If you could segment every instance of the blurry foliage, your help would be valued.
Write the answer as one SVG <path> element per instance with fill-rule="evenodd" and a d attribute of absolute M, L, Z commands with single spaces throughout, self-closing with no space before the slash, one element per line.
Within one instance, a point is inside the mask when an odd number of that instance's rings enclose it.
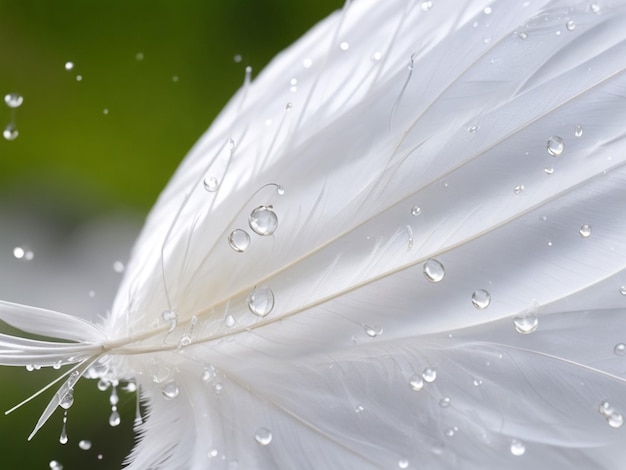
<path fill-rule="evenodd" d="M 125 1 L 121 0 L 0 0 L 0 94 L 15 92 L 24 96 L 24 104 L 13 112 L 0 102 L 0 124 L 2 128 L 14 118 L 20 135 L 12 142 L 0 138 L 0 205 L 52 221 L 68 232 L 96 214 L 118 211 L 147 212 L 189 148 L 206 129 L 222 107 L 243 82 L 245 66 L 251 65 L 255 76 L 270 59 L 327 14 L 343 5 L 340 0 L 192 0 L 179 2 L 160 0 Z M 58 460 L 66 469 L 117 469 L 132 446 L 132 424 L 135 406 L 134 394 L 121 393 L 122 425 L 112 430 L 108 425 L 108 393 L 98 392 L 93 381 L 80 381 L 68 419 L 69 444 L 58 444 L 62 414 L 59 410 L 31 443 L 25 440 L 54 391 L 48 392 L 7 417 L 0 417 L 0 449 L 3 468 L 48 469 L 50 460 Z M 8 409 L 58 375 L 56 370 L 34 372 L 1 369 L 0 374 L 3 383 L 0 404 Z M 88 451 L 78 449 L 80 439 L 92 440 L 94 446 Z M 72 71 L 64 68 L 67 61 L 75 63 Z"/>

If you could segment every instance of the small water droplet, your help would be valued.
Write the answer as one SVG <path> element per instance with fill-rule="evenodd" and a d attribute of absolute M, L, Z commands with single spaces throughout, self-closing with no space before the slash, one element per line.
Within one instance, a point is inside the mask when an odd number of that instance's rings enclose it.
<path fill-rule="evenodd" d="M 236 321 L 233 315 L 229 314 L 225 316 L 225 323 L 226 327 L 231 328 L 235 325 Z"/>
<path fill-rule="evenodd" d="M 406 459 L 400 459 L 398 462 L 398 467 L 401 469 L 407 469 L 409 466 L 409 461 Z"/>
<path fill-rule="evenodd" d="M 515 186 L 513 190 L 514 194 L 520 194 L 525 188 L 523 184 Z"/>
<path fill-rule="evenodd" d="M 614 349 L 614 353 L 619 356 L 624 356 L 626 353 L 626 344 L 622 343 L 619 343 L 615 345 Z"/>
<path fill-rule="evenodd" d="M 215 392 L 216 394 L 220 394 L 223 390 L 223 385 L 220 383 L 216 383 L 214 387 Z"/>
<path fill-rule="evenodd" d="M 600 6 L 596 3 L 592 3 L 590 6 L 590 8 L 591 12 L 595 14 L 599 14 L 600 12 Z"/>
<path fill-rule="evenodd" d="M 175 381 L 171 381 L 162 386 L 161 391 L 164 398 L 170 400 L 175 398 L 179 396 L 180 390 L 178 385 Z"/>
<path fill-rule="evenodd" d="M 537 329 L 538 323 L 538 317 L 533 313 L 528 313 L 514 317 L 513 321 L 515 328 L 518 333 L 524 334 L 528 334 L 532 333 Z"/>
<path fill-rule="evenodd" d="M 109 424 L 111 427 L 115 427 L 119 425 L 121 421 L 121 418 L 118 411 L 116 406 L 112 406 L 112 411 L 109 418 Z"/>
<path fill-rule="evenodd" d="M 477 387 L 481 386 L 483 383 L 484 382 L 480 379 L 474 379 L 473 381 L 473 385 Z"/>
<path fill-rule="evenodd" d="M 213 458 L 214 458 L 218 456 L 218 451 L 217 449 L 213 449 L 209 452 L 209 456 Z"/>
<path fill-rule="evenodd" d="M 443 397 L 439 402 L 439 406 L 443 408 L 445 408 L 449 407 L 451 403 L 451 399 L 448 397 Z"/>
<path fill-rule="evenodd" d="M 523 40 L 526 40 L 528 38 L 528 34 L 526 32 L 523 32 L 519 33 L 518 37 Z"/>
<path fill-rule="evenodd" d="M 309 58 L 307 58 L 303 60 L 303 67 L 307 69 L 311 67 L 313 64 L 312 60 Z"/>
<path fill-rule="evenodd" d="M 142 52 L 138 52 L 137 54 L 136 52 L 135 59 L 138 61 L 142 61 L 144 58 L 144 54 Z"/>
<path fill-rule="evenodd" d="M 124 270 L 124 264 L 120 261 L 118 260 L 113 263 L 113 270 L 118 273 L 122 273 Z"/>
<path fill-rule="evenodd" d="M 83 79 L 82 75 L 78 75 L 75 77 L 76 81 L 82 81 L 82 77 Z"/>
<path fill-rule="evenodd" d="M 16 93 L 10 93 L 5 95 L 4 100 L 6 105 L 11 108 L 16 108 L 20 107 L 23 103 L 23 97 L 20 95 Z"/>
<path fill-rule="evenodd" d="M 416 216 L 420 215 L 421 213 L 421 208 L 417 206 L 413 206 L 411 209 L 411 215 Z"/>
<path fill-rule="evenodd" d="M 117 391 L 117 381 L 116 381 L 112 383 L 111 395 L 110 393 L 109 401 L 111 405 L 117 405 L 119 401 L 119 397 Z"/>
<path fill-rule="evenodd" d="M 510 447 L 510 451 L 512 455 L 517 456 L 521 456 L 525 453 L 526 449 L 524 444 L 520 441 L 514 438 L 511 442 Z"/>
<path fill-rule="evenodd" d="M 235 251 L 239 253 L 243 253 L 248 247 L 250 243 L 250 238 L 249 234 L 245 231 L 241 229 L 235 229 L 230 233 L 228 238 L 229 246 Z"/>
<path fill-rule="evenodd" d="M 624 285 L 619 288 L 619 293 L 622 295 L 626 296 L 626 285 Z"/>
<path fill-rule="evenodd" d="M 169 327 L 168 332 L 171 332 L 170 333 L 176 329 L 178 317 L 177 313 L 173 310 L 171 310 L 167 309 L 162 312 L 162 317 L 164 321 L 169 322 Z"/>
<path fill-rule="evenodd" d="M 103 112 L 104 115 L 108 115 L 109 114 L 109 110 L 108 108 L 104 108 L 102 112 Z"/>
<path fill-rule="evenodd" d="M 347 51 L 348 50 L 350 46 L 348 42 L 344 41 L 342 42 L 341 42 L 339 46 L 340 50 L 345 51 Z"/>
<path fill-rule="evenodd" d="M 281 185 L 277 185 L 276 187 L 276 191 L 279 196 L 283 196 L 285 193 L 285 188 Z"/>
<path fill-rule="evenodd" d="M 67 423 L 67 408 L 63 416 L 63 421 L 62 430 L 59 438 L 59 442 L 64 445 L 69 441 L 66 429 Z"/>
<path fill-rule="evenodd" d="M 468 132 L 472 133 L 473 134 L 477 132 L 479 128 L 477 125 L 474 125 L 468 128 Z"/>
<path fill-rule="evenodd" d="M 492 8 L 488 6 L 483 9 L 484 14 L 486 15 L 490 15 L 492 12 Z"/>
<path fill-rule="evenodd" d="M 247 300 L 249 309 L 252 313 L 263 318 L 270 313 L 274 306 L 274 295 L 271 289 L 266 287 L 261 287 L 253 290 L 249 295 Z"/>
<path fill-rule="evenodd" d="M 172 80 L 175 84 L 176 83 L 179 81 L 179 76 L 175 75 L 173 77 L 172 75 Z"/>
<path fill-rule="evenodd" d="M 552 175 L 554 172 L 554 168 L 550 167 L 546 167 L 545 169 L 544 167 L 544 172 L 548 175 Z"/>
<path fill-rule="evenodd" d="M 590 236 L 592 231 L 592 229 L 590 225 L 589 224 L 585 224 L 581 226 L 579 230 L 579 233 L 581 237 L 586 238 Z"/>
<path fill-rule="evenodd" d="M 563 153 L 564 149 L 564 142 L 562 138 L 558 136 L 551 136 L 547 142 L 547 150 L 550 155 L 554 157 L 558 157 Z"/>
<path fill-rule="evenodd" d="M 365 324 L 364 323 L 363 328 L 367 336 L 374 338 L 381 334 L 382 334 L 383 330 L 382 328 L 376 328 L 372 326 Z"/>
<path fill-rule="evenodd" d="M 5 128 L 3 131 L 3 136 L 6 140 L 11 141 L 16 139 L 19 135 L 19 131 L 18 131 L 13 123 L 9 123 Z"/>
<path fill-rule="evenodd" d="M 445 435 L 448 437 L 454 437 L 456 432 L 456 429 L 454 428 L 449 428 L 445 431 Z"/>
<path fill-rule="evenodd" d="M 489 292 L 483 289 L 480 289 L 473 292 L 471 300 L 474 307 L 480 310 L 486 309 L 490 305 L 491 299 Z"/>
<path fill-rule="evenodd" d="M 273 206 L 259 206 L 252 211 L 249 217 L 249 225 L 252 230 L 259 235 L 264 236 L 268 236 L 273 234 L 277 228 L 278 224 L 278 218 L 272 207 Z"/>
<path fill-rule="evenodd" d="M 59 404 L 62 408 L 66 410 L 70 408 L 73 405 L 74 401 L 73 389 L 70 388 L 65 395 L 60 401 Z"/>
<path fill-rule="evenodd" d="M 365 409 L 363 405 L 359 404 L 355 407 L 355 412 L 358 413 L 363 412 Z"/>
<path fill-rule="evenodd" d="M 423 12 L 424 11 L 429 11 L 432 7 L 432 1 L 428 0 L 427 1 L 423 1 L 420 6 Z"/>
<path fill-rule="evenodd" d="M 434 283 L 439 282 L 444 278 L 445 274 L 445 269 L 441 262 L 435 259 L 430 259 L 424 263 L 423 268 L 423 273 L 425 278 L 429 281 Z"/>
<path fill-rule="evenodd" d="M 209 382 L 213 380 L 216 376 L 216 372 L 215 368 L 211 365 L 207 365 L 203 370 L 202 376 L 202 380 L 205 382 Z"/>
<path fill-rule="evenodd" d="M 70 61 L 67 61 L 64 65 L 65 70 L 68 71 L 72 70 L 74 67 L 74 63 Z"/>
<path fill-rule="evenodd" d="M 265 446 L 269 445 L 271 442 L 273 438 L 272 434 L 270 430 L 264 427 L 260 427 L 257 431 L 255 435 L 255 439 L 260 445 Z"/>
<path fill-rule="evenodd" d="M 203 184 L 206 191 L 210 192 L 214 192 L 218 189 L 219 183 L 216 177 L 208 177 L 204 179 Z"/>
<path fill-rule="evenodd" d="M 372 54 L 371 59 L 372 61 L 377 62 L 381 60 L 382 58 L 382 54 L 380 51 L 376 51 Z"/>
<path fill-rule="evenodd" d="M 423 370 L 422 375 L 423 380 L 428 383 L 431 383 L 435 381 L 437 377 L 437 370 L 431 367 L 428 367 Z"/>
<path fill-rule="evenodd" d="M 583 133 L 583 129 L 581 125 L 576 125 L 574 134 L 576 138 L 577 137 L 581 137 Z"/>
<path fill-rule="evenodd" d="M 409 379 L 409 386 L 412 390 L 417 391 L 423 390 L 424 382 L 422 378 L 419 374 L 413 374 Z"/>
<path fill-rule="evenodd" d="M 91 441 L 87 440 L 80 440 L 78 444 L 79 448 L 83 450 L 87 450 L 91 449 L 92 445 Z"/>
<path fill-rule="evenodd" d="M 576 25 L 574 21 L 573 20 L 569 20 L 566 24 L 566 28 L 568 31 L 572 31 L 575 29 Z"/>
<path fill-rule="evenodd" d="M 598 409 L 599 413 L 606 418 L 607 422 L 611 428 L 619 428 L 623 425 L 624 421 L 623 416 L 613 408 L 608 401 L 603 401 L 600 405 Z"/>

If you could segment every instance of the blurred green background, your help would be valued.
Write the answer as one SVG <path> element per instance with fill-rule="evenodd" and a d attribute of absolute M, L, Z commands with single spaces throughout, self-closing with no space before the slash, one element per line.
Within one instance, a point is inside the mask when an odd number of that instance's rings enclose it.
<path fill-rule="evenodd" d="M 23 96 L 23 105 L 13 110 L 0 102 L 0 128 L 14 122 L 19 134 L 13 141 L 0 138 L 0 298 L 95 316 L 106 313 L 120 275 L 111 268 L 114 261 L 126 259 L 131 242 L 148 210 L 185 154 L 244 80 L 244 67 L 251 65 L 255 76 L 270 59 L 326 15 L 342 6 L 342 0 L 198 0 L 180 1 L 64 0 L 50 1 L 0 0 L 0 94 L 17 93 Z M 115 428 L 108 427 L 109 406 L 107 393 L 98 392 L 94 381 L 80 381 L 74 406 L 69 410 L 68 429 L 70 441 L 64 446 L 58 442 L 63 414 L 59 409 L 31 443 L 25 440 L 53 392 L 49 392 L 6 417 L 0 414 L 0 468 L 49 469 L 52 459 L 61 463 L 64 469 L 118 469 L 133 444 L 134 394 L 121 392 L 122 425 Z M 59 373 L 51 370 L 35 372 L 5 368 L 0 370 L 0 406 L 4 411 L 40 388 Z M 33 251 L 33 260 L 17 259 L 12 253 L 16 245 Z M 93 442 L 89 451 L 77 447 L 81 438 Z M 65 68 L 67 61 L 75 64 L 70 71 Z"/>

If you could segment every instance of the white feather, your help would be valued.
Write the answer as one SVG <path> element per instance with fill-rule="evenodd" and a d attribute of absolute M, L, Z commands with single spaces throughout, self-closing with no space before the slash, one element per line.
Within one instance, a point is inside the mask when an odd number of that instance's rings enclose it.
<path fill-rule="evenodd" d="M 626 340 L 623 329 L 626 275 L 626 75 L 626 2 L 437 0 L 432 2 L 358 0 L 318 25 L 239 92 L 186 158 L 155 206 L 138 240 L 111 315 L 100 329 L 55 313 L 37 312 L 48 325 L 37 329 L 15 317 L 15 305 L 0 304 L 0 318 L 25 330 L 85 343 L 49 347 L 39 357 L 59 359 L 55 348 L 69 348 L 63 362 L 77 362 L 81 372 L 96 360 L 107 366 L 102 378 L 137 380 L 149 410 L 128 469 L 247 468 L 462 468 L 619 468 L 624 459 L 622 413 L 626 412 L 626 364 L 617 345 Z M 276 231 L 267 236 L 256 234 L 248 220 L 258 206 L 279 219 Z M 273 304 L 266 316 L 254 315 L 248 305 L 256 288 L 272 290 Z M 23 365 L 16 353 L 32 346 L 10 337 L 2 342 L 4 364 Z M 241 253 L 229 246 L 228 235 L 237 228 L 250 234 L 250 244 Z M 36 427 L 40 427 L 66 392 L 62 389 Z M 427 281 L 428 269 L 441 269 L 439 282 Z M 204 189 L 208 177 L 217 188 Z"/>

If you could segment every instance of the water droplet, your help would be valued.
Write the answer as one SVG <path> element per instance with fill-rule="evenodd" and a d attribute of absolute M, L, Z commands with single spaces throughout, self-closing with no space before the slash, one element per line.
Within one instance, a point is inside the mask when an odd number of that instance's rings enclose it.
<path fill-rule="evenodd" d="M 216 177 L 208 177 L 204 179 L 203 184 L 206 191 L 210 192 L 214 192 L 218 189 L 219 183 Z"/>
<path fill-rule="evenodd" d="M 257 431 L 255 435 L 255 439 L 260 445 L 265 446 L 270 444 L 272 440 L 273 437 L 271 431 L 264 427 L 260 427 Z"/>
<path fill-rule="evenodd" d="M 249 295 L 247 300 L 249 309 L 252 313 L 263 318 L 270 313 L 274 306 L 274 295 L 271 289 L 266 287 L 261 287 L 253 290 Z"/>
<path fill-rule="evenodd" d="M 626 285 L 624 285 L 619 288 L 619 290 L 620 294 L 626 296 Z"/>
<path fill-rule="evenodd" d="M 175 398 L 179 396 L 180 390 L 178 385 L 175 381 L 171 381 L 162 386 L 161 391 L 164 398 L 170 400 Z"/>
<path fill-rule="evenodd" d="M 484 382 L 480 379 L 474 379 L 473 381 L 473 385 L 477 387 L 482 385 L 483 383 Z"/>
<path fill-rule="evenodd" d="M 109 424 L 111 427 L 115 427 L 119 425 L 121 421 L 121 418 L 118 411 L 116 406 L 112 406 L 112 411 L 109 418 Z"/>
<path fill-rule="evenodd" d="M 11 108 L 16 108 L 20 107 L 23 103 L 23 97 L 20 95 L 16 93 L 10 93 L 5 95 L 4 100 L 6 105 Z"/>
<path fill-rule="evenodd" d="M 60 401 L 59 404 L 62 408 L 66 410 L 70 408 L 73 405 L 74 401 L 73 389 L 70 388 L 65 395 Z"/>
<path fill-rule="evenodd" d="M 409 466 L 409 461 L 406 459 L 400 459 L 398 462 L 398 467 L 401 469 L 407 469 Z"/>
<path fill-rule="evenodd" d="M 9 123 L 5 128 L 3 131 L 3 136 L 6 140 L 10 141 L 14 140 L 18 137 L 19 133 L 19 132 L 15 127 L 14 123 Z"/>
<path fill-rule="evenodd" d="M 381 60 L 382 58 L 382 54 L 380 51 L 376 51 L 372 54 L 371 59 L 371 60 L 377 62 Z"/>
<path fill-rule="evenodd" d="M 279 196 L 283 196 L 285 194 L 285 190 L 284 186 L 280 185 L 277 185 L 276 187 L 276 191 Z"/>
<path fill-rule="evenodd" d="M 586 238 L 590 236 L 592 231 L 592 229 L 590 225 L 589 224 L 585 224 L 581 226 L 579 230 L 579 233 L 581 237 Z"/>
<path fill-rule="evenodd" d="M 350 46 L 348 42 L 344 41 L 342 42 L 341 42 L 339 46 L 340 50 L 345 51 L 347 51 L 348 50 Z"/>
<path fill-rule="evenodd" d="M 74 63 L 71 61 L 67 61 L 64 65 L 65 70 L 68 71 L 72 70 L 74 67 Z"/>
<path fill-rule="evenodd" d="M 91 449 L 92 445 L 91 441 L 87 440 L 80 440 L 78 444 L 79 448 L 83 450 L 87 450 Z"/>
<path fill-rule="evenodd" d="M 512 455 L 517 456 L 521 456 L 525 453 L 526 449 L 524 444 L 520 441 L 514 438 L 511 442 L 510 447 L 510 451 Z"/>
<path fill-rule="evenodd" d="M 209 456 L 214 458 L 218 456 L 218 451 L 217 449 L 213 449 L 209 452 Z"/>
<path fill-rule="evenodd" d="M 525 188 L 523 184 L 515 186 L 513 190 L 514 194 L 520 194 Z"/>
<path fill-rule="evenodd" d="M 590 6 L 590 8 L 591 12 L 595 14 L 599 14 L 600 12 L 600 6 L 596 3 L 592 3 Z"/>
<path fill-rule="evenodd" d="M 65 412 L 64 411 L 62 430 L 59 438 L 59 442 L 64 445 L 69 441 L 66 429 L 67 419 L 67 408 Z"/>
<path fill-rule="evenodd" d="M 233 315 L 229 314 L 227 315 L 226 316 L 224 321 L 226 326 L 226 327 L 231 328 L 235 325 L 236 321 Z"/>
<path fill-rule="evenodd" d="M 518 333 L 524 334 L 528 334 L 532 333 L 537 329 L 538 323 L 538 317 L 532 313 L 515 316 L 513 320 L 515 328 Z"/>
<path fill-rule="evenodd" d="M 138 52 L 135 56 L 135 59 L 138 61 L 142 61 L 144 58 L 144 54 L 142 52 Z"/>
<path fill-rule="evenodd" d="M 177 75 L 173 75 L 175 76 L 172 76 L 172 80 L 175 84 L 176 83 L 179 81 L 179 77 Z"/>
<path fill-rule="evenodd" d="M 365 324 L 363 326 L 364 332 L 365 330 L 366 335 L 373 338 L 381 334 L 382 334 L 383 330 L 382 328 L 376 328 L 372 326 Z"/>
<path fill-rule="evenodd" d="M 619 343 L 615 345 L 614 349 L 614 353 L 619 356 L 624 356 L 626 353 L 626 344 L 622 343 Z"/>
<path fill-rule="evenodd" d="M 162 312 L 162 317 L 164 321 L 169 322 L 170 325 L 168 331 L 169 332 L 171 333 L 176 328 L 177 324 L 178 317 L 176 311 L 167 309 Z"/>
<path fill-rule="evenodd" d="M 235 251 L 239 253 L 243 253 L 248 247 L 250 243 L 250 238 L 249 234 L 245 231 L 241 229 L 235 229 L 230 233 L 228 238 L 229 246 Z"/>
<path fill-rule="evenodd" d="M 207 365 L 203 370 L 202 376 L 202 380 L 205 382 L 209 382 L 213 380 L 216 376 L 216 372 L 215 368 L 211 365 Z"/>
<path fill-rule="evenodd" d="M 216 394 L 220 394 L 223 390 L 223 385 L 220 383 L 216 383 L 214 387 Z"/>
<path fill-rule="evenodd" d="M 417 206 L 413 206 L 411 209 L 411 215 L 416 216 L 420 215 L 421 213 L 421 208 Z"/>
<path fill-rule="evenodd" d="M 240 63 L 242 61 L 242 57 L 241 54 L 235 54 L 233 57 L 233 61 L 236 63 Z"/>
<path fill-rule="evenodd" d="M 468 132 L 472 133 L 473 134 L 477 132 L 479 128 L 477 125 L 474 125 L 468 128 Z"/>
<path fill-rule="evenodd" d="M 445 269 L 443 265 L 438 260 L 434 259 L 430 259 L 424 263 L 423 268 L 423 272 L 424 276 L 428 281 L 433 282 L 440 282 L 444 278 L 445 274 Z"/>
<path fill-rule="evenodd" d="M 478 309 L 482 310 L 486 308 L 490 305 L 491 299 L 489 292 L 483 289 L 479 289 L 474 292 L 471 299 L 473 306 Z"/>
<path fill-rule="evenodd" d="M 272 235 L 278 227 L 278 218 L 272 207 L 273 206 L 259 206 L 252 211 L 249 217 L 249 225 L 252 230 L 259 235 L 266 236 Z"/>
<path fill-rule="evenodd" d="M 413 374 L 409 379 L 409 386 L 412 390 L 417 391 L 423 390 L 422 389 L 424 385 L 424 382 L 422 378 L 419 374 Z"/>
<path fill-rule="evenodd" d="M 108 108 L 104 108 L 102 112 L 103 112 L 104 115 L 108 115 L 109 114 L 109 110 Z"/>
<path fill-rule="evenodd" d="M 485 7 L 483 11 L 485 15 L 490 15 L 492 12 L 492 8 L 490 7 Z"/>
<path fill-rule="evenodd" d="M 431 367 L 428 367 L 423 370 L 422 375 L 423 380 L 428 383 L 431 383 L 435 381 L 437 377 L 437 370 Z"/>
<path fill-rule="evenodd" d="M 309 68 L 314 64 L 310 58 L 307 58 L 303 60 L 303 67 L 308 69 Z"/>
<path fill-rule="evenodd" d="M 608 401 L 603 401 L 600 405 L 598 409 L 599 413 L 606 418 L 607 422 L 611 428 L 620 428 L 623 424 L 624 420 L 622 415 L 613 408 Z"/>
<path fill-rule="evenodd" d="M 569 20 L 566 24 L 566 28 L 568 31 L 572 31 L 575 29 L 576 25 L 574 21 L 573 20 Z"/>
<path fill-rule="evenodd" d="M 545 169 L 544 167 L 544 172 L 548 175 L 552 175 L 554 172 L 554 168 L 550 167 L 546 167 Z"/>
<path fill-rule="evenodd" d="M 110 393 L 109 401 L 111 405 L 117 405 L 119 401 L 119 397 L 117 391 L 117 381 L 116 381 L 112 384 L 111 395 Z"/>
<path fill-rule="evenodd" d="M 365 410 L 364 406 L 360 404 L 358 404 L 355 408 L 355 412 L 358 413 L 359 413 Z"/>
<path fill-rule="evenodd" d="M 443 397 L 439 402 L 439 406 L 443 408 L 445 408 L 449 407 L 451 403 L 451 399 L 448 397 Z"/>
<path fill-rule="evenodd" d="M 421 3 L 421 7 L 422 11 L 429 11 L 432 7 L 432 1 L 428 0 L 429 1 L 424 1 Z"/>
<path fill-rule="evenodd" d="M 78 75 L 74 78 L 76 78 L 76 81 L 82 81 L 82 77 L 83 79 L 82 75 Z"/>
<path fill-rule="evenodd" d="M 59 462 L 55 460 L 53 460 L 49 462 L 49 464 L 50 470 L 63 470 L 63 465 Z"/>
<path fill-rule="evenodd" d="M 445 431 L 445 435 L 448 437 L 454 437 L 455 433 L 456 433 L 456 429 L 454 428 L 449 428 Z"/>
<path fill-rule="evenodd" d="M 118 260 L 113 263 L 113 270 L 118 273 L 122 273 L 124 270 L 124 264 L 120 261 Z"/>
<path fill-rule="evenodd" d="M 522 33 L 518 33 L 520 34 L 518 35 L 520 39 L 525 40 L 528 38 L 528 34 L 525 32 L 520 32 Z"/>
<path fill-rule="evenodd" d="M 583 133 L 583 129 L 581 125 L 576 125 L 574 134 L 576 138 L 577 137 L 581 137 Z"/>
<path fill-rule="evenodd" d="M 547 150 L 550 155 L 554 157 L 558 157 L 563 153 L 564 149 L 564 142 L 562 138 L 558 136 L 551 136 L 547 142 Z"/>

